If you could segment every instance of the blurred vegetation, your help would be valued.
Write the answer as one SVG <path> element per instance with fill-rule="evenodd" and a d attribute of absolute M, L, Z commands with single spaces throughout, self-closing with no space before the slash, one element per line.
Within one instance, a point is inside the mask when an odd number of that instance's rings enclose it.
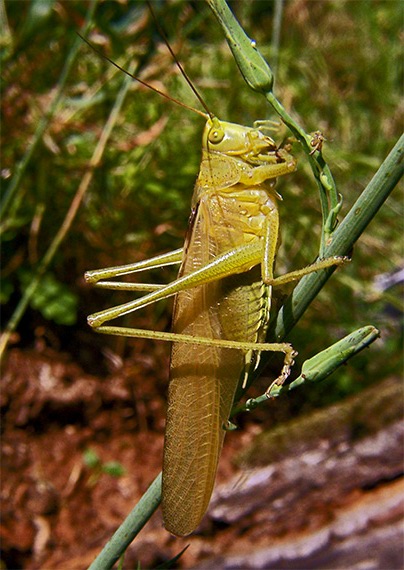
<path fill-rule="evenodd" d="M 98 336 L 87 327 L 85 315 L 129 299 L 127 293 L 96 291 L 85 285 L 82 275 L 86 269 L 126 264 L 181 246 L 190 209 L 190 200 L 200 158 L 201 117 L 169 102 L 133 82 L 99 164 L 92 170 L 93 178 L 65 238 L 55 253 L 11 341 L 19 347 L 50 347 L 71 353 L 89 373 L 104 372 L 102 346 L 124 358 L 137 348 L 136 341 Z M 400 1 L 291 0 L 285 3 L 279 45 L 271 45 L 273 2 L 229 2 L 248 34 L 256 40 L 268 61 L 277 60 L 276 95 L 308 132 L 320 129 L 327 138 L 325 154 L 344 200 L 342 215 L 349 209 L 401 134 L 403 119 L 401 50 L 399 40 L 403 11 Z M 62 223 L 88 167 L 97 142 L 125 77 L 82 42 L 44 135 L 39 138 L 20 181 L 4 209 L 1 221 L 3 327 L 8 321 Z M 357 327 L 371 323 L 381 330 L 383 338 L 322 385 L 297 396 L 299 407 L 329 402 L 401 370 L 402 318 L 402 283 L 383 292 L 376 285 L 381 275 L 393 273 L 403 265 L 403 201 L 397 188 L 355 248 L 352 263 L 337 272 L 290 337 L 303 361 Z M 4 197 L 34 139 L 38 124 L 48 113 L 64 68 L 92 2 L 47 0 L 9 1 L 1 4 L 3 25 L 1 40 L 2 76 L 2 193 Z M 153 2 L 172 46 L 211 110 L 221 118 L 250 126 L 257 119 L 270 118 L 265 100 L 249 90 L 241 77 L 213 17 L 204 2 Z M 134 66 L 137 75 L 192 106 L 198 105 L 167 51 L 143 1 L 96 2 L 89 39 L 108 56 L 126 68 Z M 309 167 L 296 143 L 293 151 L 299 159 L 298 173 L 278 182 L 281 195 L 282 241 L 277 267 L 277 274 L 311 263 L 318 250 L 321 219 L 318 196 Z M 167 301 L 126 319 L 125 324 L 148 328 L 169 329 L 171 303 Z M 145 276 L 146 281 L 165 282 L 175 275 L 175 268 Z M 281 126 L 273 137 L 280 141 L 289 134 Z"/>

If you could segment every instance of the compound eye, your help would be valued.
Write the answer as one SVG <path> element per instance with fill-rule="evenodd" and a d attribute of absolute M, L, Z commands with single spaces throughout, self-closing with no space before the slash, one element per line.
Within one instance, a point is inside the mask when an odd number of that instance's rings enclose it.
<path fill-rule="evenodd" d="M 213 127 L 209 132 L 208 139 L 211 144 L 219 144 L 224 139 L 225 133 L 223 129 L 221 128 Z"/>

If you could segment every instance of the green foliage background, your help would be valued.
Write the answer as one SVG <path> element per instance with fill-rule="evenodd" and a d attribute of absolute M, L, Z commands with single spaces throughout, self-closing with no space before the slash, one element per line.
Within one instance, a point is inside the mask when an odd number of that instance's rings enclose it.
<path fill-rule="evenodd" d="M 88 269 L 128 263 L 181 246 L 190 209 L 192 189 L 198 169 L 203 119 L 169 102 L 134 82 L 81 208 L 13 336 L 13 343 L 28 348 L 39 342 L 72 354 L 89 372 L 103 372 L 100 354 L 106 344 L 123 358 L 136 349 L 136 342 L 96 336 L 86 325 L 85 315 L 128 299 L 126 294 L 95 291 L 84 284 L 82 274 Z M 279 45 L 271 44 L 274 2 L 249 0 L 229 3 L 248 34 L 255 39 L 269 62 L 276 65 L 276 95 L 308 131 L 322 130 L 327 139 L 325 154 L 344 200 L 342 215 L 349 209 L 400 135 L 403 123 L 401 50 L 399 40 L 404 7 L 399 1 L 292 0 L 285 2 Z M 59 104 L 1 221 L 3 325 L 11 315 L 62 221 L 83 177 L 124 77 L 83 43 L 70 73 Z M 402 267 L 402 192 L 397 188 L 355 248 L 352 264 L 338 271 L 302 320 L 290 339 L 299 351 L 302 361 L 363 324 L 372 324 L 381 329 L 382 339 L 315 391 L 305 390 L 309 405 L 325 403 L 401 370 L 402 313 L 400 285 L 382 294 L 375 286 L 375 277 Z M 47 114 L 59 78 L 91 3 L 79 1 L 35 0 L 2 3 L 3 23 L 1 42 L 2 72 L 2 187 L 5 192 L 29 146 L 39 121 Z M 207 5 L 203 2 L 170 1 L 153 3 L 175 51 L 211 110 L 222 119 L 249 125 L 257 119 L 268 118 L 268 105 L 244 83 Z M 163 43 L 143 1 L 98 2 L 89 39 L 108 56 L 126 68 L 135 65 L 136 74 L 189 105 L 198 106 Z M 299 159 L 299 172 L 278 182 L 281 195 L 282 241 L 277 267 L 278 274 L 311 263 L 318 250 L 321 220 L 317 190 L 304 157 L 296 143 L 293 151 Z M 126 324 L 150 328 L 169 328 L 171 303 L 162 303 L 126 320 Z M 166 270 L 149 275 L 146 280 L 166 281 L 175 275 L 175 270 Z M 279 142 L 289 134 L 280 126 L 273 136 Z"/>

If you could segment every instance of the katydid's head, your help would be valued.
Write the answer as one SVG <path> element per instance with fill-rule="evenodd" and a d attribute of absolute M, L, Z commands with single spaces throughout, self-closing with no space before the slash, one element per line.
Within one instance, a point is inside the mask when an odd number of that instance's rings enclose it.
<path fill-rule="evenodd" d="M 230 156 L 247 155 L 252 157 L 256 156 L 265 155 L 269 153 L 276 153 L 277 147 L 274 141 L 270 137 L 263 134 L 259 129 L 247 127 L 232 123 L 221 121 L 215 117 L 210 117 L 207 121 L 203 135 L 202 144 L 204 150 L 220 152 Z"/>

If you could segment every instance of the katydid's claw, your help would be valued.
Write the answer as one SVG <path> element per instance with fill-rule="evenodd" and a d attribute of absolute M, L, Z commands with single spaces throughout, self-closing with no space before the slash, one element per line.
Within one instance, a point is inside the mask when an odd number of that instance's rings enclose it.
<path fill-rule="evenodd" d="M 291 371 L 291 369 L 294 364 L 294 359 L 299 353 L 290 345 L 290 349 L 285 355 L 284 365 L 282 369 L 281 373 L 271 384 L 265 392 L 265 395 L 268 399 L 276 396 L 272 393 L 274 386 L 281 388 L 284 383 L 289 376 Z"/>

